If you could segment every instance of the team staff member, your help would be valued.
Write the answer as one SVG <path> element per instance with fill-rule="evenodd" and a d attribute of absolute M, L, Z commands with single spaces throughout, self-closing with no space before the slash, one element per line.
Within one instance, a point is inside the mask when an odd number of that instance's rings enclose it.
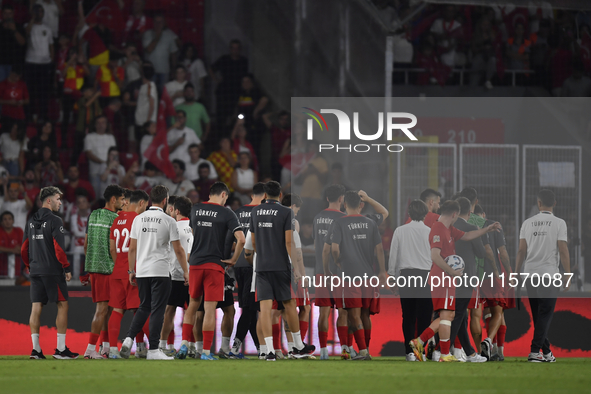
<path fill-rule="evenodd" d="M 148 318 L 150 318 L 149 329 L 149 350 L 147 356 L 147 360 L 174 360 L 166 355 L 158 348 L 165 310 L 171 287 L 169 264 L 171 253 L 171 246 L 183 270 L 185 281 L 189 279 L 185 252 L 180 242 L 179 231 L 175 220 L 165 213 L 168 200 L 168 190 L 165 186 L 157 185 L 151 190 L 150 197 L 152 205 L 148 210 L 135 218 L 132 225 L 128 258 L 129 264 L 129 278 L 132 285 L 137 285 L 141 302 L 139 308 L 134 317 L 120 352 L 122 358 L 128 358 L 134 338 L 141 330 Z"/>
<path fill-rule="evenodd" d="M 33 346 L 30 359 L 45 359 L 39 343 L 40 318 L 43 306 L 50 302 L 57 304 L 57 316 L 56 320 L 57 332 L 57 347 L 53 356 L 57 359 L 76 359 L 79 355 L 70 351 L 65 345 L 68 316 L 68 291 L 66 282 L 72 279 L 71 268 L 64 251 L 64 231 L 62 219 L 55 214 L 60 209 L 62 192 L 56 187 L 50 186 L 41 190 L 40 195 L 42 207 L 29 221 L 24 230 L 24 237 L 21 252 L 23 260 L 30 273 L 31 284 L 30 289 L 32 308 L 29 322 Z"/>
<path fill-rule="evenodd" d="M 203 336 L 203 352 L 201 356 L 201 360 L 218 360 L 210 354 L 215 328 L 215 311 L 219 301 L 224 301 L 225 286 L 224 277 L 226 265 L 233 266 L 241 253 L 245 242 L 244 234 L 236 216 L 234 212 L 224 206 L 229 195 L 229 188 L 222 182 L 216 182 L 210 187 L 209 201 L 194 205 L 191 212 L 190 222 L 195 236 L 190 256 L 191 276 L 189 292 L 190 292 L 190 303 L 184 318 L 184 324 L 196 324 L 196 313 L 202 301 L 204 302 Z M 224 249 L 226 236 L 229 231 L 233 233 L 237 242 L 235 253 L 231 259 L 224 259 Z M 188 334 L 183 329 L 183 340 L 188 339 Z"/>
<path fill-rule="evenodd" d="M 441 193 L 435 190 L 428 188 L 423 191 L 420 195 L 420 200 L 426 204 L 428 208 L 428 212 L 423 221 L 426 226 L 430 228 L 439 218 L 439 214 L 436 214 L 440 207 Z M 410 223 L 413 219 L 409 217 L 406 222 L 406 224 Z"/>
<path fill-rule="evenodd" d="M 420 277 L 422 281 L 426 281 L 432 264 L 429 242 L 429 228 L 423 221 L 429 212 L 427 204 L 421 200 L 415 200 L 409 203 L 408 212 L 412 221 L 396 229 L 393 236 L 390 249 L 388 274 L 406 278 L 407 285 L 398 289 L 402 311 L 402 326 L 405 343 L 406 361 L 418 361 L 410 346 L 410 341 L 415 337 L 415 333 L 424 331 L 430 324 L 433 308 L 429 289 L 418 284 L 413 286 L 410 277 Z"/>
<path fill-rule="evenodd" d="M 567 226 L 564 220 L 554 216 L 553 211 L 556 204 L 555 194 L 550 190 L 544 189 L 537 194 L 537 202 L 540 213 L 523 222 L 520 232 L 520 240 L 516 263 L 516 272 L 520 274 L 522 267 L 525 273 L 539 275 L 540 283 L 538 287 L 533 285 L 533 279 L 526 282 L 529 302 L 534 324 L 534 333 L 531 345 L 531 352 L 528 357 L 528 362 L 555 362 L 556 358 L 552 354 L 547 336 L 560 287 L 556 286 L 545 287 L 541 284 L 544 275 L 552 277 L 560 273 L 559 268 L 559 255 L 565 274 L 570 274 L 570 260 L 567 242 Z M 569 277 L 563 275 L 562 280 L 565 285 L 565 290 L 569 289 Z"/>
<path fill-rule="evenodd" d="M 274 348 L 272 332 L 272 312 L 273 300 L 281 301 L 285 309 L 285 318 L 289 326 L 298 328 L 297 332 L 292 332 L 295 346 L 292 350 L 294 357 L 299 358 L 305 357 L 315 351 L 315 346 L 303 344 L 299 327 L 299 321 L 296 309 L 296 300 L 292 299 L 291 286 L 292 281 L 290 257 L 292 253 L 293 237 L 292 225 L 294 221 L 291 209 L 283 206 L 279 202 L 281 195 L 281 186 L 278 182 L 270 181 L 265 184 L 265 202 L 252 210 L 251 217 L 250 230 L 254 252 L 257 254 L 256 278 L 256 298 L 260 303 L 260 322 L 268 353 L 266 357 L 266 361 L 276 361 L 276 354 L 272 351 Z M 304 268 L 296 265 L 294 271 L 296 283 L 303 274 Z M 293 261 L 299 262 L 294 257 Z"/>
<path fill-rule="evenodd" d="M 105 200 L 105 207 L 92 212 L 88 220 L 87 231 L 84 246 L 86 258 L 85 263 L 85 271 L 89 273 L 92 299 L 96 306 L 95 314 L 92 321 L 87 348 L 84 354 L 84 359 L 100 359 L 108 357 L 110 346 L 108 336 L 108 323 L 112 308 L 108 306 L 110 291 L 110 275 L 113 271 L 114 263 L 110 251 L 110 228 L 118 216 L 117 212 L 123 208 L 126 190 L 117 185 L 110 185 L 105 190 L 103 196 Z M 99 333 L 102 339 L 102 355 L 96 351 L 96 344 L 99 339 Z M 88 284 L 85 279 L 81 278 L 84 285 Z"/>

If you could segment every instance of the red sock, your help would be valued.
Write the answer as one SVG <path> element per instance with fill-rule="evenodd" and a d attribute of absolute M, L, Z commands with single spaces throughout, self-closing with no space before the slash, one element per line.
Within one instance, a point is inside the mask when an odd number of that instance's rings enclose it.
<path fill-rule="evenodd" d="M 328 336 L 328 332 L 323 332 L 319 331 L 319 334 L 318 332 L 320 347 L 322 348 L 326 348 L 327 346 Z"/>
<path fill-rule="evenodd" d="M 498 342 L 497 343 L 498 347 L 503 347 L 505 342 L 506 329 L 507 329 L 506 325 L 501 325 L 498 330 L 497 337 Z"/>
<path fill-rule="evenodd" d="M 449 339 L 445 340 L 440 340 L 441 353 L 442 355 L 446 355 L 450 353 L 450 343 Z"/>
<path fill-rule="evenodd" d="M 353 346 L 354 338 L 354 334 L 352 333 L 348 333 L 348 345 L 349 347 Z"/>
<path fill-rule="evenodd" d="M 462 345 L 461 344 L 458 336 L 456 336 L 454 343 L 455 350 L 456 349 L 462 349 Z"/>
<path fill-rule="evenodd" d="M 280 339 L 281 331 L 279 324 L 273 324 L 272 326 L 273 344 L 275 349 L 280 349 L 281 337 Z"/>
<path fill-rule="evenodd" d="M 118 346 L 118 339 L 120 332 L 121 322 L 124 315 L 116 311 L 113 311 L 110 318 L 108 325 L 108 329 L 110 346 L 114 347 Z"/>
<path fill-rule="evenodd" d="M 99 334 L 95 334 L 91 333 L 89 335 L 89 340 L 88 344 L 91 345 L 96 345 L 99 339 Z"/>
<path fill-rule="evenodd" d="M 489 325 L 491 318 L 492 317 L 489 317 L 485 319 L 485 326 L 487 333 L 488 336 L 489 329 Z"/>
<path fill-rule="evenodd" d="M 167 345 L 174 344 L 175 338 L 175 333 L 174 329 L 172 330 L 171 330 L 167 339 Z"/>
<path fill-rule="evenodd" d="M 371 336 L 371 329 L 365 329 L 364 332 L 365 339 L 367 348 L 369 348 L 370 344 Z"/>
<path fill-rule="evenodd" d="M 148 318 L 142 329 L 142 330 L 149 339 L 149 325 L 150 319 Z"/>
<path fill-rule="evenodd" d="M 196 342 L 193 329 L 192 328 L 191 333 L 189 338 L 189 342 L 191 343 L 195 343 Z"/>
<path fill-rule="evenodd" d="M 421 334 L 419 338 L 425 343 L 436 334 L 435 333 L 430 327 L 427 327 Z"/>
<path fill-rule="evenodd" d="M 193 330 L 193 325 L 184 323 L 182 325 L 182 340 L 190 341 L 190 337 Z"/>
<path fill-rule="evenodd" d="M 101 330 L 100 335 L 100 343 L 102 346 L 102 343 L 110 341 L 109 340 L 109 338 L 108 331 L 105 331 Z"/>
<path fill-rule="evenodd" d="M 365 338 L 365 334 L 363 329 L 358 329 L 360 330 L 355 331 L 353 335 L 354 335 L 355 341 L 357 343 L 359 351 L 361 351 L 368 348 L 367 347 Z"/>
<path fill-rule="evenodd" d="M 498 332 L 496 336 L 495 334 L 495 336 L 492 340 L 492 344 L 494 345 L 498 344 L 497 343 Z"/>
<path fill-rule="evenodd" d="M 144 333 L 142 329 L 136 336 L 136 344 L 143 343 L 144 341 Z"/>
<path fill-rule="evenodd" d="M 214 335 L 214 331 L 207 331 L 203 330 L 203 349 L 205 350 L 209 350 L 211 349 Z"/>
<path fill-rule="evenodd" d="M 305 341 L 305 338 L 309 327 L 309 323 L 304 321 L 299 321 L 300 332 L 302 341 L 306 342 Z"/>
<path fill-rule="evenodd" d="M 337 332 L 341 346 L 348 346 L 348 327 L 346 326 L 337 326 Z"/>

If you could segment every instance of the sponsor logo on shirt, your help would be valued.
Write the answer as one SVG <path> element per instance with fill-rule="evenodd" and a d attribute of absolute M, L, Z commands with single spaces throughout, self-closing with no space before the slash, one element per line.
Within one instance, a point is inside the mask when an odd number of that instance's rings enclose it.
<path fill-rule="evenodd" d="M 545 231 L 537 231 L 533 233 L 533 236 L 543 236 L 547 235 L 547 232 Z"/>
<path fill-rule="evenodd" d="M 147 233 L 156 233 L 159 231 L 155 228 L 144 228 L 146 227 L 142 228 L 142 232 Z"/>
<path fill-rule="evenodd" d="M 269 222 L 259 222 L 258 225 L 259 228 L 271 228 L 273 227 L 273 223 Z"/>
<path fill-rule="evenodd" d="M 38 235 L 33 235 L 33 239 L 36 240 L 43 240 L 44 238 L 43 234 L 36 234 Z"/>
<path fill-rule="evenodd" d="M 212 227 L 212 222 L 198 221 L 197 222 L 197 226 L 206 227 Z"/>
<path fill-rule="evenodd" d="M 365 234 L 356 234 L 354 235 L 353 236 L 353 240 L 358 240 L 367 239 L 367 235 Z"/>

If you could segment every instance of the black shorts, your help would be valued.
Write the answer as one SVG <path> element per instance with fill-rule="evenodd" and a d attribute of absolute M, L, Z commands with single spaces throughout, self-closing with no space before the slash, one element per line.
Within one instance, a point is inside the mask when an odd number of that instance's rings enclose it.
<path fill-rule="evenodd" d="M 168 300 L 167 305 L 179 307 L 184 308 L 188 305 L 190 300 L 189 295 L 189 287 L 184 285 L 184 281 L 179 281 L 173 280 L 171 281 L 172 285 L 171 290 Z"/>
<path fill-rule="evenodd" d="M 216 309 L 220 309 L 234 304 L 234 299 L 233 292 L 230 290 L 226 289 L 224 293 L 224 300 L 217 303 Z M 204 304 L 202 300 L 200 307 L 199 305 L 198 311 L 203 312 L 204 312 Z"/>
<path fill-rule="evenodd" d="M 235 274 L 238 287 L 238 299 L 240 308 L 253 308 L 255 305 L 255 298 L 254 294 L 251 290 L 253 271 L 253 267 L 239 267 L 234 269 Z"/>
<path fill-rule="evenodd" d="M 292 285 L 292 276 L 291 271 L 266 271 L 264 272 L 257 272 L 256 281 L 256 300 L 259 301 L 268 300 L 287 301 L 292 299 L 292 293 L 291 289 Z"/>
<path fill-rule="evenodd" d="M 48 302 L 55 303 L 68 300 L 68 294 L 67 283 L 64 275 L 54 275 L 50 276 L 31 276 L 30 279 L 31 284 L 30 287 L 30 295 L 32 303 L 40 302 L 44 305 L 48 303 Z"/>

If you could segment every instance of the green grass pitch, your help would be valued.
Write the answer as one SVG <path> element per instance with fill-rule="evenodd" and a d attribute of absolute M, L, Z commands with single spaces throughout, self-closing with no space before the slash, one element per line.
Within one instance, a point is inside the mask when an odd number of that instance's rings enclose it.
<path fill-rule="evenodd" d="M 273 363 L 257 360 L 223 360 L 208 362 L 199 360 L 151 361 L 131 359 L 127 360 L 29 360 L 24 357 L 0 357 L 0 391 L 6 393 L 170 393 L 183 392 L 206 393 L 301 393 L 305 392 L 326 393 L 385 393 L 396 392 L 451 393 L 587 393 L 591 392 L 591 359 L 560 359 L 555 363 L 527 363 L 524 358 L 517 359 L 511 358 L 503 362 L 476 364 L 454 364 L 406 362 L 401 358 L 375 358 L 371 361 L 344 361 L 336 358 L 328 361 L 310 360 L 279 360 Z"/>

